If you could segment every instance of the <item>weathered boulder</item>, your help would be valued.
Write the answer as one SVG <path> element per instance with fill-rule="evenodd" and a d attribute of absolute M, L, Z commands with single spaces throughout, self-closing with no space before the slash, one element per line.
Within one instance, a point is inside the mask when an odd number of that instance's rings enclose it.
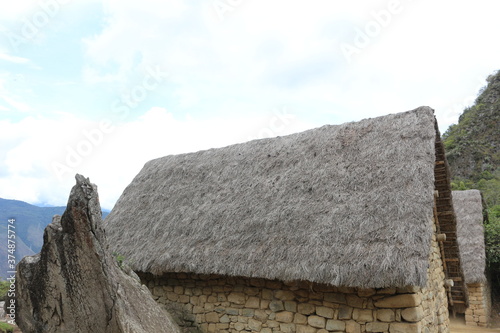
<path fill-rule="evenodd" d="M 127 274 L 119 268 L 117 263 L 109 251 L 102 224 L 101 211 L 96 186 L 81 175 L 76 175 L 77 184 L 72 188 L 67 207 L 62 217 L 56 215 L 51 223 L 46 228 L 44 234 L 44 244 L 40 253 L 34 256 L 24 258 L 17 266 L 17 322 L 23 333 L 40 332 L 57 332 L 86 333 L 90 332 L 121 333 L 181 332 L 179 328 L 173 321 L 169 314 L 156 303 L 146 287 L 142 286 L 133 272 Z"/>

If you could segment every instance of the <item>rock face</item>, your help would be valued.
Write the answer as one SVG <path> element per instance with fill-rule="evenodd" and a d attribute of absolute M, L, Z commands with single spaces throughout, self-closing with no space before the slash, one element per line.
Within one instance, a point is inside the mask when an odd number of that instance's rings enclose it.
<path fill-rule="evenodd" d="M 147 288 L 139 283 L 134 272 L 127 274 L 119 268 L 113 256 L 109 253 L 104 231 L 102 227 L 101 210 L 96 186 L 81 175 L 76 175 L 77 184 L 72 189 L 66 210 L 62 216 L 55 216 L 51 224 L 46 227 L 44 234 L 44 244 L 40 253 L 34 256 L 24 258 L 19 264 L 17 270 L 17 322 L 23 332 L 57 332 L 86 333 L 90 332 L 119 333 L 181 332 L 171 318 L 153 299 Z"/>

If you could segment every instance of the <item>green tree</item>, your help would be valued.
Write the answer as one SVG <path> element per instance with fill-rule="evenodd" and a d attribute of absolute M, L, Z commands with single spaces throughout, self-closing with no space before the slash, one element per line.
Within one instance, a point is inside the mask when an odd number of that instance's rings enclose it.
<path fill-rule="evenodd" d="M 485 239 L 486 253 L 488 264 L 490 268 L 496 271 L 500 268 L 500 204 L 488 209 L 488 215 L 489 219 L 485 225 Z"/>
<path fill-rule="evenodd" d="M 7 298 L 7 294 L 10 287 L 10 283 L 7 281 L 2 280 L 1 282 L 0 280 L 0 301 L 5 301 Z"/>

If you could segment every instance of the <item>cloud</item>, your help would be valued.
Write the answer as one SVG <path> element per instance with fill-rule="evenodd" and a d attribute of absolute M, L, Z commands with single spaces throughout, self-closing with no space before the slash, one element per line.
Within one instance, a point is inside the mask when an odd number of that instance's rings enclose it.
<path fill-rule="evenodd" d="M 49 201 L 62 192 L 59 182 L 53 182 L 48 167 L 54 151 L 61 142 L 61 138 L 70 138 L 72 127 L 77 124 L 68 123 L 67 128 L 61 127 L 58 121 L 31 117 L 27 117 L 17 122 L 13 122 L 6 120 L 0 121 L 1 130 L 0 135 L 0 162 L 2 173 L 0 177 L 0 197 L 24 200 L 31 202 Z"/>
<path fill-rule="evenodd" d="M 25 113 L 33 110 L 27 101 L 25 101 L 28 94 L 30 93 L 26 91 L 26 89 L 22 88 L 25 80 L 24 76 L 20 74 L 13 74 L 6 72 L 0 72 L 0 101 L 2 101 L 3 99 L 4 105 L 0 105 L 0 111 L 9 111 L 10 114 L 14 114 L 20 112 Z"/>
<path fill-rule="evenodd" d="M 23 102 L 16 100 L 13 98 L 9 96 L 7 96 L 3 95 L 5 96 L 0 96 L 0 97 L 16 111 L 25 112 L 32 110 L 32 108 L 27 104 Z"/>
<path fill-rule="evenodd" d="M 30 60 L 29 59 L 17 56 L 13 56 L 5 53 L 0 53 L 0 60 L 4 60 L 10 62 L 20 64 L 22 64 L 30 62 Z"/>
<path fill-rule="evenodd" d="M 2 6 L 2 11 L 0 11 L 0 19 L 5 20 L 17 20 L 21 16 L 25 15 L 31 12 L 38 7 L 38 2 L 40 1 L 34 0 L 23 0 L 10 3 L 8 6 Z"/>
<path fill-rule="evenodd" d="M 367 1 L 332 5 L 331 1 L 304 2 L 250 0 L 237 2 L 224 1 L 232 6 L 221 18 L 215 6 L 215 1 L 185 5 L 149 2 L 145 6 L 112 1 L 107 8 L 107 24 L 101 33 L 85 40 L 89 66 L 95 66 L 103 79 L 114 79 L 119 84 L 132 81 L 130 74 L 152 65 L 158 65 L 171 73 L 171 83 L 175 93 L 169 96 L 168 107 L 176 114 L 195 108 L 217 116 L 244 103 L 251 109 L 259 109 L 258 105 L 288 104 L 303 109 L 309 103 L 309 112 L 320 116 L 328 122 L 337 123 L 411 109 L 424 105 L 434 106 L 442 132 L 457 118 L 457 114 L 450 116 L 450 105 L 476 92 L 476 76 L 485 77 L 496 69 L 500 46 L 492 41 L 489 31 L 499 31 L 500 22 L 494 18 L 499 6 L 483 1 L 476 7 L 486 19 L 466 25 L 471 9 L 470 5 L 446 1 L 438 4 L 427 0 L 415 1 Z M 360 31 L 367 35 L 366 46 L 360 47 L 349 63 L 342 52 L 341 45 L 346 43 L 354 45 Z M 384 20 L 383 15 L 389 12 L 393 2 L 398 4 L 397 10 Z M 456 81 L 464 82 L 462 86 L 473 90 L 451 89 Z M 115 69 L 107 73 L 104 64 L 116 64 Z M 449 8 L 454 8 L 454 15 L 449 15 Z"/>

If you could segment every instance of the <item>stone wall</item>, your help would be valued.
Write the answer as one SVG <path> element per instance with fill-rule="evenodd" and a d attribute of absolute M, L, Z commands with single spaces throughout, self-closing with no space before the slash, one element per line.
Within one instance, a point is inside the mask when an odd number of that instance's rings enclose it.
<path fill-rule="evenodd" d="M 444 285 L 445 277 L 441 255 L 441 251 L 437 240 L 436 239 L 436 227 L 434 224 L 434 231 L 431 244 L 431 252 L 429 258 L 428 281 L 426 287 L 421 290 L 422 298 L 422 306 L 424 314 L 422 322 L 423 327 L 429 327 L 429 329 L 422 332 L 449 332 L 449 317 L 447 291 Z"/>
<path fill-rule="evenodd" d="M 467 286 L 469 294 L 469 306 L 466 310 L 465 315 L 465 320 L 467 325 L 476 326 L 487 326 L 490 313 L 491 309 L 491 301 L 488 296 L 489 292 L 487 284 L 480 283 L 482 284 L 468 284 Z"/>
<path fill-rule="evenodd" d="M 449 321 L 447 296 L 444 286 L 444 274 L 438 244 L 434 236 L 428 272 L 429 278 L 426 288 L 409 287 L 401 288 L 367 289 L 340 287 L 304 282 L 283 282 L 275 280 L 230 277 L 218 275 L 204 275 L 181 273 L 168 273 L 161 276 L 154 276 L 150 274 L 139 274 L 143 283 L 148 286 L 157 302 L 164 304 L 186 331 L 209 333 L 221 332 L 308 333 L 349 332 L 353 333 L 372 332 L 403 333 L 421 333 L 448 332 Z"/>
<path fill-rule="evenodd" d="M 157 302 L 165 305 L 183 327 L 188 330 L 208 333 L 221 332 L 245 332 L 282 333 L 373 332 L 407 333 L 418 332 L 448 332 L 448 314 L 446 292 L 443 286 L 444 274 L 442 269 L 439 249 L 434 239 L 429 270 L 429 281 L 425 288 L 408 287 L 402 288 L 368 289 L 337 287 L 306 282 L 293 282 L 287 283 L 275 280 L 239 278 L 216 275 L 204 275 L 180 273 L 169 273 L 159 277 L 148 274 L 140 274 L 141 279 L 151 290 Z"/>

